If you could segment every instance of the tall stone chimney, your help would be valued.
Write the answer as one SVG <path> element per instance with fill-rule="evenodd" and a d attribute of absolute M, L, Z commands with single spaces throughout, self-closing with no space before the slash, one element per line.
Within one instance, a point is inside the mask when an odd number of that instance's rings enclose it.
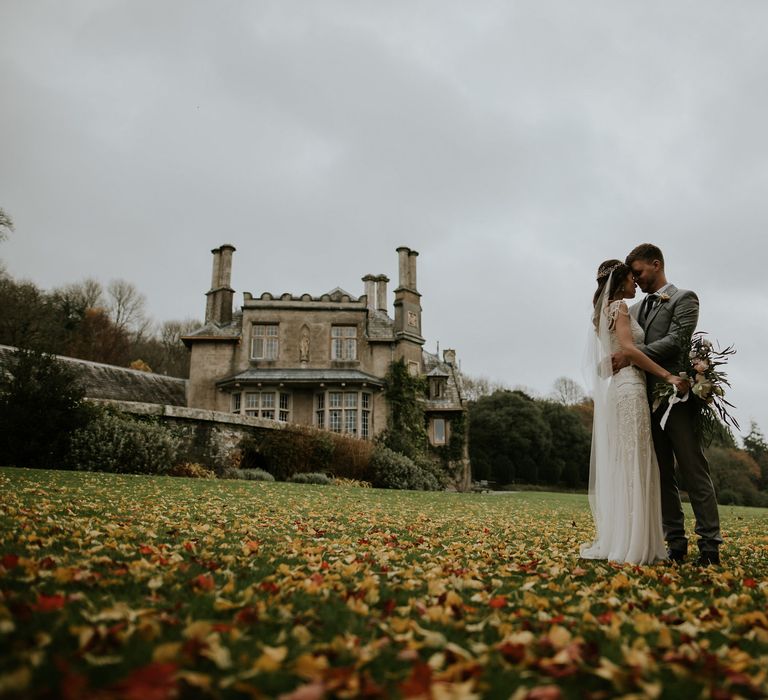
<path fill-rule="evenodd" d="M 406 247 L 402 246 L 396 249 L 399 257 L 399 288 L 404 288 L 411 289 L 410 277 L 411 269 L 409 255 L 411 251 Z"/>
<path fill-rule="evenodd" d="M 376 276 L 370 274 L 363 277 L 362 280 L 364 284 L 365 293 L 367 301 L 367 309 L 371 312 L 375 311 L 376 307 L 376 295 L 375 290 L 377 278 Z"/>
<path fill-rule="evenodd" d="M 410 361 L 417 361 L 420 365 L 421 355 L 421 347 L 425 342 L 421 332 L 421 312 L 420 295 L 416 288 L 416 260 L 418 253 L 407 247 L 399 247 L 397 250 L 399 258 L 399 285 L 395 292 L 395 299 L 394 303 L 395 317 L 394 329 L 396 339 L 400 347 L 400 356 Z"/>
<path fill-rule="evenodd" d="M 382 312 L 387 313 L 387 284 L 390 280 L 387 276 L 382 274 L 376 277 L 376 308 Z"/>
<path fill-rule="evenodd" d="M 416 259 L 418 255 L 418 252 L 412 250 L 408 252 L 409 274 L 409 286 L 413 291 L 417 291 L 417 274 Z"/>
<path fill-rule="evenodd" d="M 231 281 L 232 256 L 236 248 L 230 244 L 225 244 L 211 251 L 213 256 L 211 288 L 207 295 L 205 323 L 212 322 L 222 326 L 228 324 L 232 321 L 234 290 L 230 287 Z"/>

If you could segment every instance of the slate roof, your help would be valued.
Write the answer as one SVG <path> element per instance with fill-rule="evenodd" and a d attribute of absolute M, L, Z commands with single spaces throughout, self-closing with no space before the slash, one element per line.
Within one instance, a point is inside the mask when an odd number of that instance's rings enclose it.
<path fill-rule="evenodd" d="M 255 382 L 267 383 L 306 384 L 333 383 L 368 384 L 382 387 L 383 381 L 379 378 L 361 371 L 352 369 L 293 369 L 251 368 L 241 373 L 217 382 L 218 386 L 230 384 L 234 382 L 250 383 Z"/>
<path fill-rule="evenodd" d="M 443 398 L 428 398 L 425 403 L 425 411 L 455 411 L 464 409 L 461 391 L 460 377 L 456 368 L 452 365 L 442 361 L 438 355 L 423 350 L 422 354 L 425 371 L 428 377 L 442 377 L 446 378 Z"/>
<path fill-rule="evenodd" d="M 226 325 L 220 325 L 213 322 L 209 322 L 203 326 L 195 330 L 180 339 L 188 346 L 190 340 L 196 340 L 212 338 L 219 340 L 237 340 L 241 337 L 242 323 L 242 313 L 236 313 L 231 323 Z"/>
<path fill-rule="evenodd" d="M 80 369 L 86 397 L 96 399 L 111 399 L 136 402 L 182 406 L 187 406 L 186 395 L 187 380 L 153 373 L 62 356 L 56 356 L 59 360 L 75 365 Z M 8 346 L 0 346 L 0 356 L 12 353 L 16 349 Z"/>
<path fill-rule="evenodd" d="M 334 289 L 327 292 L 326 291 L 326 295 L 330 296 L 333 301 L 341 301 L 341 298 L 344 296 L 348 297 L 351 302 L 355 302 L 359 300 L 356 297 L 343 289 L 339 287 L 335 287 Z"/>

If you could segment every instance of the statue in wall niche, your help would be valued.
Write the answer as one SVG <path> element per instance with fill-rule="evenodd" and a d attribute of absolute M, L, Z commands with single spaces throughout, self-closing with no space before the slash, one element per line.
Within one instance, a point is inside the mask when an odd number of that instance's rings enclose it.
<path fill-rule="evenodd" d="M 301 335 L 299 344 L 300 362 L 309 362 L 310 346 L 310 336 L 308 327 L 304 326 L 301 331 Z"/>

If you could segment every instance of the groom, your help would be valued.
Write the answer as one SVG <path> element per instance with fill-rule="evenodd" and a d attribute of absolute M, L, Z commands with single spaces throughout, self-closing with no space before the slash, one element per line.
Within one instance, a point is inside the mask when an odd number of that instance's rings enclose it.
<path fill-rule="evenodd" d="M 695 531 L 699 538 L 700 555 L 696 563 L 703 566 L 720 563 L 719 547 L 722 543 L 716 498 L 707 461 L 695 433 L 696 405 L 690 400 L 673 406 L 664 429 L 660 426 L 660 411 L 652 413 L 652 428 L 654 445 L 660 470 L 661 498 L 663 526 L 671 560 L 681 562 L 686 558 L 688 543 L 684 528 L 684 516 L 675 471 L 675 461 L 685 482 L 696 519 Z M 694 332 L 698 319 L 699 302 L 695 292 L 679 289 L 666 281 L 663 253 L 657 246 L 645 243 L 638 246 L 627 256 L 626 261 L 638 286 L 647 295 L 643 301 L 632 306 L 630 312 L 645 330 L 645 343 L 638 346 L 641 351 L 675 375 L 680 371 L 681 334 Z M 614 372 L 630 364 L 620 351 L 613 356 Z M 649 401 L 653 401 L 654 385 L 661 380 L 648 375 Z"/>

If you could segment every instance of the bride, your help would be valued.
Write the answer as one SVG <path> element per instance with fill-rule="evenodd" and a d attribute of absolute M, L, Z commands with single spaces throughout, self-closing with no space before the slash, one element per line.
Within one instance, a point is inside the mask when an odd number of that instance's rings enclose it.
<path fill-rule="evenodd" d="M 607 260 L 600 265 L 597 275 L 598 286 L 593 299 L 594 308 L 588 365 L 592 376 L 594 409 L 589 497 L 596 528 L 594 542 L 581 545 L 580 554 L 582 558 L 644 564 L 667 558 L 662 526 L 659 469 L 653 446 L 646 383 L 646 372 L 662 378 L 683 394 L 689 388 L 686 380 L 672 374 L 649 358 L 635 346 L 644 340 L 644 331 L 630 315 L 624 299 L 634 298 L 636 285 L 630 268 L 618 260 Z M 620 349 L 632 363 L 614 375 L 611 369 L 611 354 Z"/>

